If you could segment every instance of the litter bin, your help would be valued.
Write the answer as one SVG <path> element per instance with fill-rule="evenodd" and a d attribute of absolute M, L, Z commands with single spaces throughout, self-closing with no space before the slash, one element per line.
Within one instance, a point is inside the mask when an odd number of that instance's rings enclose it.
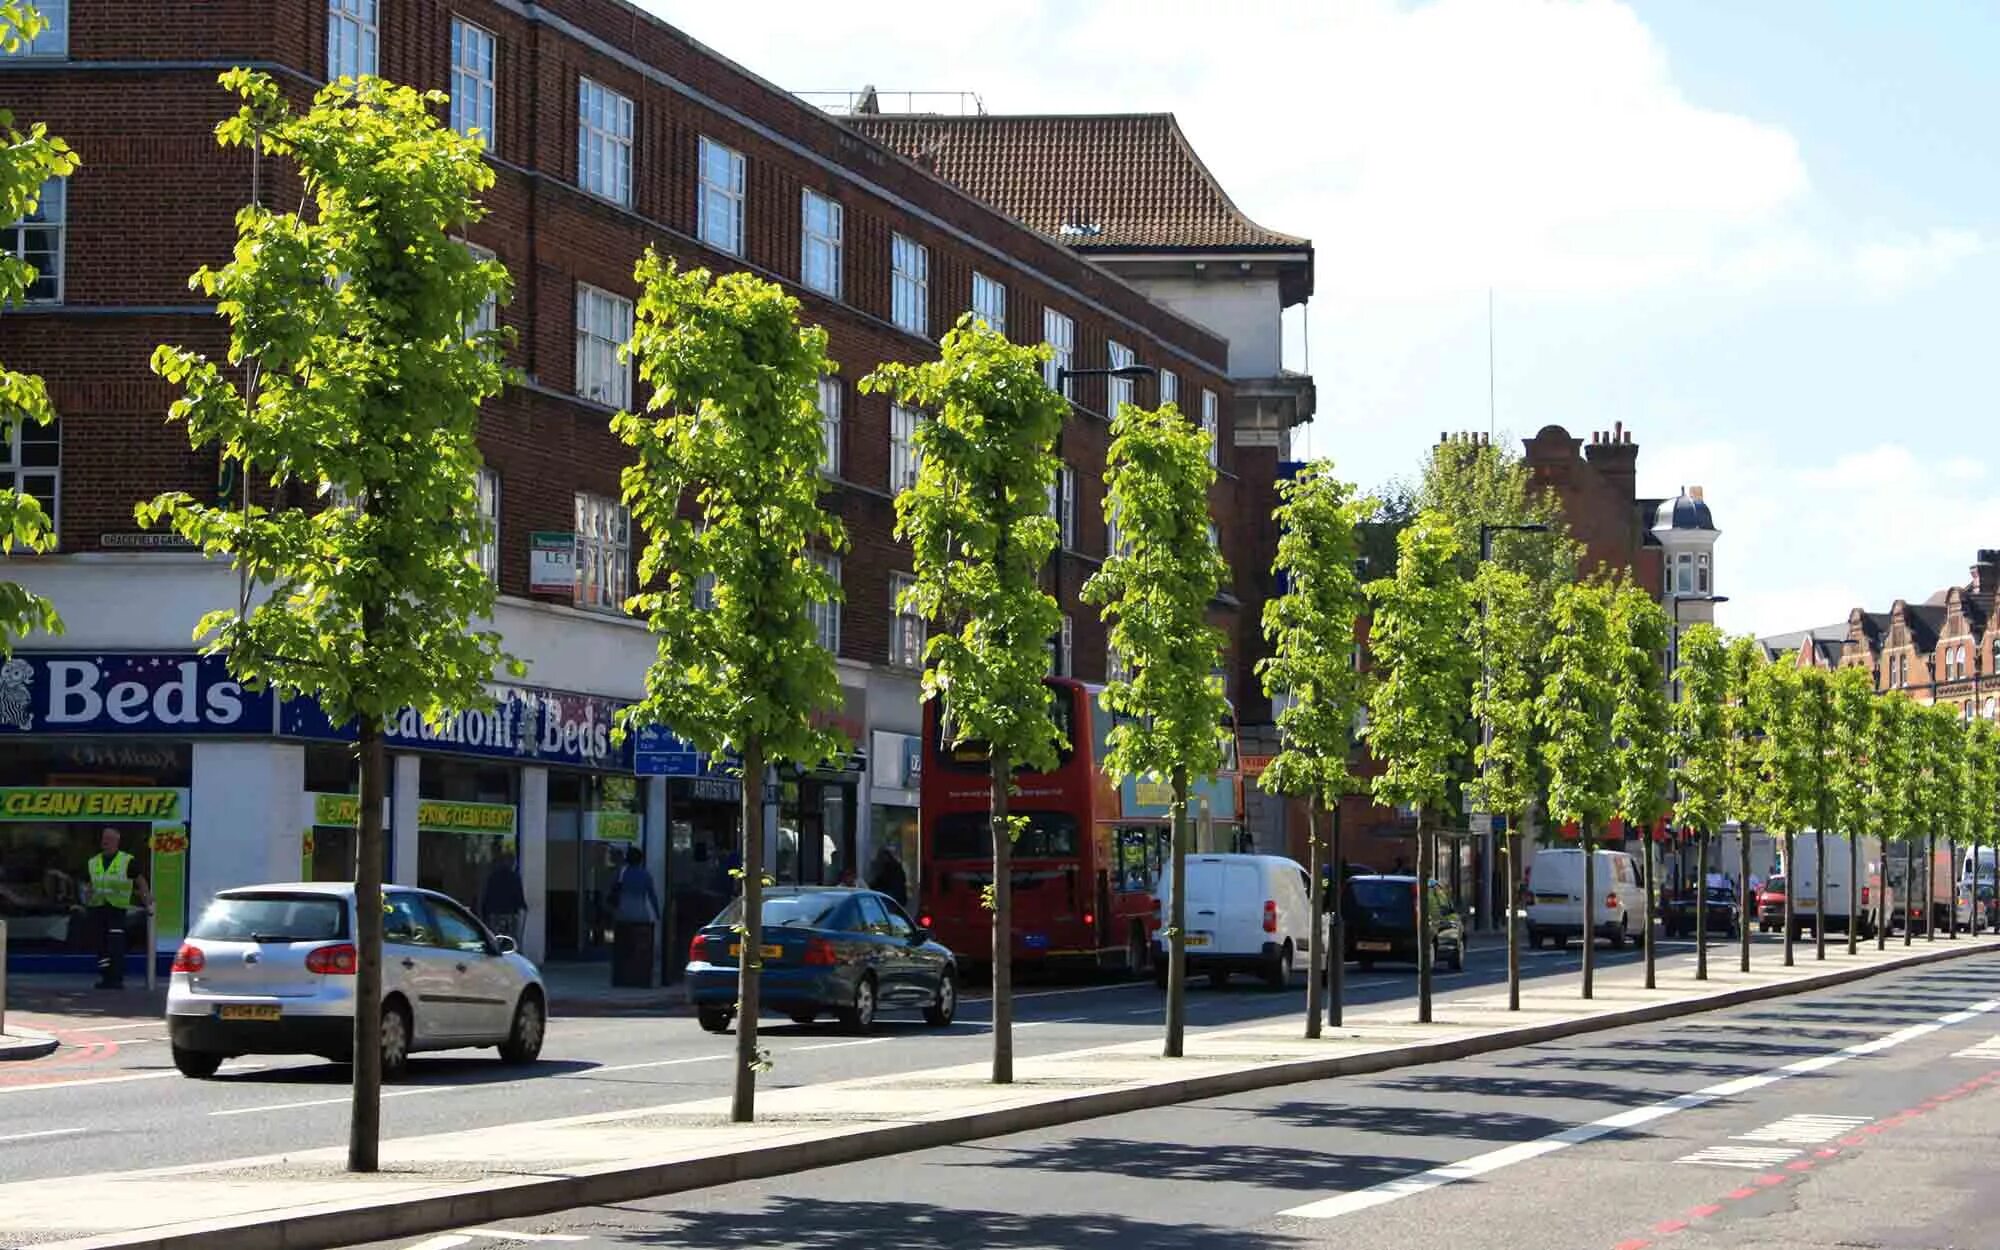
<path fill-rule="evenodd" d="M 652 922 L 623 922 L 615 925 L 612 974 L 612 985 L 619 987 L 648 988 L 652 986 L 653 953 L 655 949 L 656 927 Z"/>

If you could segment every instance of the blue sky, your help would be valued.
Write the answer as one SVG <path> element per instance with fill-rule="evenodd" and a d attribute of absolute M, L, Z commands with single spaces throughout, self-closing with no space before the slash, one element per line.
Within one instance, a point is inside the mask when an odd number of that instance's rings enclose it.
<path fill-rule="evenodd" d="M 2000 461 L 1990 449 L 1996 291 L 2000 293 L 2000 166 L 1990 128 L 2000 113 L 2000 5 L 1929 0 L 1922 4 L 1481 0 L 1233 2 L 1231 38 L 1219 40 L 1212 5 L 1194 0 L 1039 0 L 950 10 L 926 0 L 886 0 L 844 8 L 779 0 L 736 6 L 643 0 L 692 35 L 784 87 L 978 91 L 991 112 L 1171 110 L 1239 205 L 1267 226 L 1313 237 L 1319 255 L 1308 345 L 1322 410 L 1305 443 L 1366 485 L 1409 471 L 1439 430 L 1487 426 L 1486 290 L 1495 290 L 1497 426 L 1519 436 L 1554 422 L 1580 435 L 1622 419 L 1640 444 L 1640 490 L 1658 494 L 1703 484 L 1723 530 L 1716 561 L 1726 627 L 1769 632 L 1820 624 L 1961 580 L 1979 545 L 2000 546 Z M 1303 323 L 1294 318 L 1292 365 L 1307 357 Z"/>

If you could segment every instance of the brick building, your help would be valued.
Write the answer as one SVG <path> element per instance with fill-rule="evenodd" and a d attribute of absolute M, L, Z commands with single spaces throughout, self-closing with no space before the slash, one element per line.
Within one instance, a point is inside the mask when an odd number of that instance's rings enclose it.
<path fill-rule="evenodd" d="M 147 368 L 162 341 L 220 353 L 224 327 L 185 284 L 193 269 L 228 258 L 235 210 L 251 196 L 250 157 L 215 147 L 213 125 L 234 108 L 215 76 L 238 63 L 270 72 L 300 101 L 332 74 L 363 72 L 453 93 L 452 124 L 486 133 L 498 181 L 470 241 L 508 266 L 515 294 L 495 316 L 519 335 L 510 359 L 526 380 L 484 410 L 482 502 L 498 533 L 486 556 L 501 595 L 495 625 L 530 669 L 524 683 L 496 686 L 500 710 L 434 734 L 411 721 L 392 740 L 391 877 L 472 896 L 498 847 L 517 841 L 531 905 L 530 953 L 582 956 L 601 946 L 611 854 L 636 841 L 685 914 L 703 918 L 723 890 L 736 783 L 719 775 L 635 776 L 631 748 L 610 747 L 600 730 L 639 691 L 650 639 L 615 607 L 631 583 L 635 536 L 616 503 L 623 451 L 606 429 L 610 412 L 644 400 L 614 350 L 630 326 L 634 260 L 649 243 L 689 264 L 747 270 L 782 283 L 827 332 L 840 372 L 822 385 L 829 501 L 853 542 L 836 569 L 846 600 L 822 631 L 838 655 L 853 756 L 838 770 L 785 780 L 767 832 L 782 879 L 828 881 L 864 862 L 873 841 L 914 836 L 920 628 L 891 608 L 907 558 L 891 538 L 893 492 L 910 471 L 911 414 L 853 386 L 878 361 L 925 359 L 961 311 L 974 308 L 1021 343 L 1056 342 L 1059 366 L 1152 365 L 1218 431 L 1222 474 L 1211 501 L 1224 550 L 1244 564 L 1238 520 L 1253 503 L 1239 471 L 1239 393 L 1227 335 L 942 179 L 888 145 L 796 99 L 622 0 L 40 0 L 55 25 L 35 45 L 0 63 L 9 108 L 70 141 L 84 164 L 7 238 L 49 274 L 31 303 L 0 316 L 0 360 L 46 377 L 62 426 L 24 434 L 0 470 L 44 498 L 61 536 L 56 555 L 12 562 L 8 575 L 55 599 L 70 628 L 64 639 L 35 638 L 0 684 L 1 787 L 146 788 L 174 809 L 189 835 L 181 864 L 195 905 L 224 884 L 334 870 L 353 834 L 348 757 L 315 709 L 275 705 L 189 653 L 195 620 L 238 594 L 233 574 L 134 525 L 132 504 L 163 490 L 216 491 L 219 465 L 164 420 L 172 394 Z M 1075 417 L 1063 434 L 1062 545 L 1049 574 L 1068 619 L 1052 648 L 1058 670 L 1102 678 L 1104 631 L 1076 593 L 1105 552 L 1101 479 L 1111 382 L 1071 380 Z M 0 866 L 40 885 L 7 906 L 52 915 L 94 835 L 77 825 L 0 822 Z M 1257 619 L 1256 596 L 1243 590 L 1219 605 L 1236 674 Z M 289 205 L 297 193 L 267 164 L 264 201 Z M 1121 383 L 1139 403 L 1160 401 L 1158 382 Z"/>

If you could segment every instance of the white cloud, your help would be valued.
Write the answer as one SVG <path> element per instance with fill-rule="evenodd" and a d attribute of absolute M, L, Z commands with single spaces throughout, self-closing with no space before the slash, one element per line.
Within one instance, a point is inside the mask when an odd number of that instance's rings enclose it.
<path fill-rule="evenodd" d="M 1975 230 L 1935 228 L 1920 236 L 1866 244 L 1855 250 L 1852 267 L 1854 275 L 1876 291 L 1896 290 L 1919 282 L 1931 280 L 1949 271 L 1961 262 L 1987 251 L 1990 244 Z"/>

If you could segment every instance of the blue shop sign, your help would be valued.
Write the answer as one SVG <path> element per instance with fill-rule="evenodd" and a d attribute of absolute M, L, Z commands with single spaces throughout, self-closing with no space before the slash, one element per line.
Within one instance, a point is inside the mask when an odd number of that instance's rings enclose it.
<path fill-rule="evenodd" d="M 441 726 L 430 726 L 416 709 L 404 708 L 385 728 L 389 748 L 462 754 L 532 763 L 569 765 L 608 771 L 630 772 L 632 763 L 632 742 L 613 743 L 611 731 L 625 702 L 600 696 L 516 687 L 493 687 L 492 707 L 450 715 Z M 334 727 L 314 700 L 285 700 L 279 709 L 280 736 L 353 742 L 357 736 L 353 723 Z"/>
<path fill-rule="evenodd" d="M 17 651 L 0 666 L 0 736 L 35 734 L 186 736 L 200 735 L 269 736 L 275 724 L 271 692 L 249 692 L 229 674 L 224 658 L 216 656 Z"/>
<path fill-rule="evenodd" d="M 649 725 L 638 727 L 631 736 L 635 773 L 642 776 L 691 777 L 712 775 L 707 756 L 663 726 Z"/>

